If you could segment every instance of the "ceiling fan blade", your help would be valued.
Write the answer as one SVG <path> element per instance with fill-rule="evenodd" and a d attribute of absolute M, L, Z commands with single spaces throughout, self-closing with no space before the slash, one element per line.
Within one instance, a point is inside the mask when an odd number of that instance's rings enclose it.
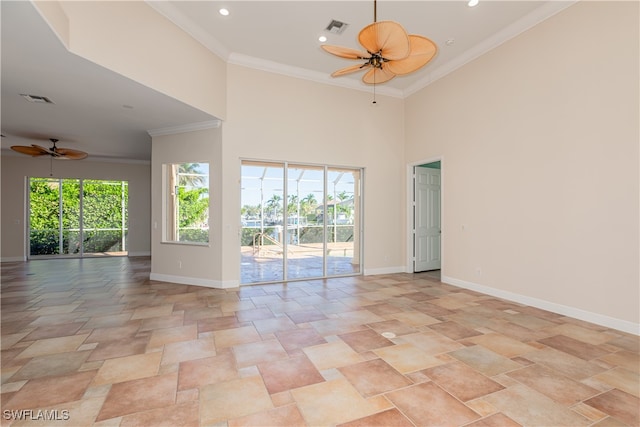
<path fill-rule="evenodd" d="M 437 48 L 434 42 L 425 37 L 417 35 L 409 35 L 409 39 L 411 44 L 411 51 L 408 57 L 400 60 L 389 61 L 383 65 L 391 72 L 396 75 L 405 75 L 417 70 L 431 61 L 437 52 Z"/>
<path fill-rule="evenodd" d="M 75 160 L 80 160 L 85 158 L 89 155 L 87 153 L 77 150 L 70 149 L 64 148 L 57 148 L 57 153 L 60 156 L 56 158 Z"/>
<path fill-rule="evenodd" d="M 368 55 L 358 50 L 340 46 L 326 45 L 321 45 L 321 48 L 330 53 L 339 57 L 349 59 L 368 59 Z"/>
<path fill-rule="evenodd" d="M 44 154 L 48 154 L 53 156 L 57 156 L 58 154 L 54 151 L 38 145 L 36 144 L 32 144 L 32 148 L 33 147 L 41 151 L 43 155 Z"/>
<path fill-rule="evenodd" d="M 351 66 L 338 70 L 331 74 L 332 77 L 336 77 L 348 74 L 370 68 L 372 66 L 369 64 L 364 63 L 366 64 L 359 65 L 361 64 Z"/>
<path fill-rule="evenodd" d="M 410 44 L 408 35 L 403 27 L 399 23 L 392 21 L 375 22 L 363 28 L 360 32 L 358 38 L 361 45 L 370 53 L 379 53 L 384 58 L 390 60 L 398 60 L 406 58 L 410 52 Z"/>
<path fill-rule="evenodd" d="M 24 154 L 34 156 L 40 156 L 49 154 L 46 149 L 41 148 L 43 147 L 29 146 L 11 146 L 10 148 L 15 151 Z"/>
<path fill-rule="evenodd" d="M 373 68 L 364 75 L 362 79 L 364 83 L 369 84 L 379 84 L 384 83 L 390 80 L 396 75 L 387 70 L 383 67 L 384 68 Z"/>

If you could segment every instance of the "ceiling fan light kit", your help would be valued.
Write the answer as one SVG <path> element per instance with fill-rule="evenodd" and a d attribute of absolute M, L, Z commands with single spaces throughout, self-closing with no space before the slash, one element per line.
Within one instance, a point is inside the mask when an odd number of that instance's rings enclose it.
<path fill-rule="evenodd" d="M 330 76 L 337 77 L 363 70 L 367 70 L 362 79 L 363 83 L 372 85 L 384 83 L 399 75 L 406 75 L 416 71 L 431 61 L 437 52 L 437 45 L 428 38 L 418 35 L 411 35 L 407 33 L 401 24 L 393 21 L 377 21 L 377 4 L 374 0 L 374 22 L 364 27 L 358 35 L 358 40 L 367 52 L 340 46 L 322 45 L 322 49 L 338 57 L 355 60 L 365 60 L 364 64 L 353 65 L 336 71 Z"/>

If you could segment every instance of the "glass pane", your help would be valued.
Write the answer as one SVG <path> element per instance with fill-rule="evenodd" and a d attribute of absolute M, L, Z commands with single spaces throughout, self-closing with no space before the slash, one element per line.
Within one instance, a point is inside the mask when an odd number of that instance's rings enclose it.
<path fill-rule="evenodd" d="M 61 219 L 62 225 L 62 253 L 68 255 L 79 255 L 81 250 L 80 239 L 80 180 L 74 179 L 62 179 L 62 215 Z"/>
<path fill-rule="evenodd" d="M 326 225 L 327 231 L 327 276 L 351 274 L 360 272 L 360 175 L 360 170 L 354 169 L 347 169 L 329 168 L 327 179 Z"/>
<path fill-rule="evenodd" d="M 287 188 L 288 192 L 286 241 L 287 245 L 287 279 L 294 279 L 320 277 L 324 277 L 324 229 L 321 221 L 322 217 L 320 208 L 324 195 L 324 167 L 318 167 L 294 165 L 289 165 L 287 172 Z"/>
<path fill-rule="evenodd" d="M 165 202 L 163 213 L 164 228 L 163 241 L 174 242 L 209 243 L 209 163 L 180 163 L 163 165 L 164 193 Z"/>
<path fill-rule="evenodd" d="M 30 216 L 29 220 L 30 232 L 30 255 L 52 255 L 61 253 L 60 212 L 60 180 L 51 178 L 30 178 Z"/>
<path fill-rule="evenodd" d="M 126 242 L 128 217 L 127 211 L 128 199 L 128 186 L 126 182 L 118 181 L 83 180 L 83 252 L 89 254 L 103 253 L 108 254 L 126 254 L 127 246 Z"/>
<path fill-rule="evenodd" d="M 265 162 L 252 162 L 244 161 L 241 168 L 241 222 L 242 226 L 241 241 L 241 283 L 253 283 L 271 281 L 279 281 L 284 279 L 283 256 L 283 240 L 284 182 L 283 177 L 284 169 L 282 164 Z"/>

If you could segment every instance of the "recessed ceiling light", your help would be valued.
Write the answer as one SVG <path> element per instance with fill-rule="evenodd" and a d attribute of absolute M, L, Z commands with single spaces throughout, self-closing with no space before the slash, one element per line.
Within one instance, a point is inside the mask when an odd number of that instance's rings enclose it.
<path fill-rule="evenodd" d="M 229 10 L 225 8 L 221 8 L 220 10 L 219 8 L 219 13 L 224 16 L 228 16 L 230 12 L 229 11 Z"/>
<path fill-rule="evenodd" d="M 327 41 L 327 37 L 323 35 L 319 37 L 318 40 L 322 43 L 326 42 Z"/>
<path fill-rule="evenodd" d="M 478 5 L 479 1 L 480 0 L 469 0 L 467 4 L 470 7 L 474 7 Z"/>

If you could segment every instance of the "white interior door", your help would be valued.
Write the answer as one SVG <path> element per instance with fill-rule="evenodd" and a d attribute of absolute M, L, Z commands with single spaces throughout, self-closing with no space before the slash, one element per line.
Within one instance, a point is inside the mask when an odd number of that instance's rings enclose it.
<path fill-rule="evenodd" d="M 424 167 L 415 167 L 414 190 L 415 203 L 414 220 L 414 272 L 440 269 L 441 265 L 441 181 L 441 170 Z"/>

